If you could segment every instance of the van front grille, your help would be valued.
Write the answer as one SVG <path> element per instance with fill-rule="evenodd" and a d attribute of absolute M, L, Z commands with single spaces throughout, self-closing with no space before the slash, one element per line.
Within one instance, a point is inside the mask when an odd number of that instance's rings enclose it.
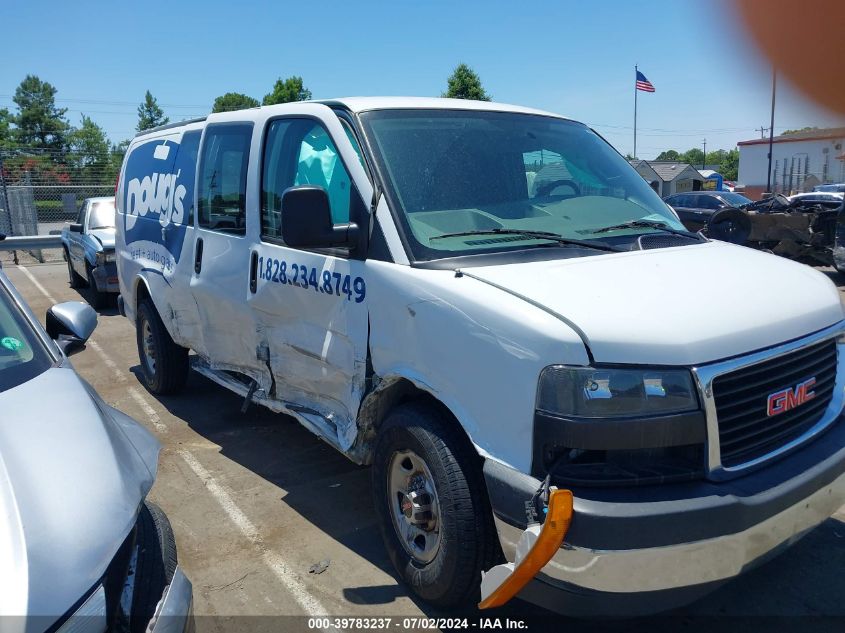
<path fill-rule="evenodd" d="M 727 467 L 738 466 L 766 455 L 784 446 L 804 434 L 820 420 L 832 400 L 837 370 L 837 349 L 835 340 L 831 339 L 716 377 L 713 382 L 713 392 L 717 413 L 722 466 Z M 770 416 L 769 397 L 789 389 L 794 397 L 797 385 L 814 378 L 815 382 L 808 390 L 815 394 L 801 403 L 790 402 L 794 407 Z"/>

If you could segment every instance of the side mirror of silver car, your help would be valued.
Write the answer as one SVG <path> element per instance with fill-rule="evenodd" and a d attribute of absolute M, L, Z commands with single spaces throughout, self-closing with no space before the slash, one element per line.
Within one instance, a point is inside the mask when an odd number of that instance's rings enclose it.
<path fill-rule="evenodd" d="M 71 301 L 57 304 L 51 307 L 46 313 L 46 329 L 49 336 L 56 342 L 66 355 L 70 355 L 84 348 L 85 343 L 93 332 L 97 325 L 97 314 L 91 306 L 82 302 Z"/>

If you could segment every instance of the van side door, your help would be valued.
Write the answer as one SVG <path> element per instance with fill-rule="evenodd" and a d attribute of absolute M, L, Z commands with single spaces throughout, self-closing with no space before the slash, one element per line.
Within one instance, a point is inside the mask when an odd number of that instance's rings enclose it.
<path fill-rule="evenodd" d="M 247 281 L 250 262 L 250 246 L 247 235 L 247 184 L 253 129 L 253 122 L 237 122 L 208 123 L 203 134 L 197 178 L 197 228 L 193 252 L 193 272 L 190 283 L 190 290 L 199 312 L 200 336 L 195 349 L 215 368 L 236 371 L 252 378 L 263 388 L 262 375 L 266 369 L 258 359 L 254 343 L 252 314 L 247 302 Z"/>
<path fill-rule="evenodd" d="M 369 226 L 369 210 L 359 190 L 370 185 L 355 153 L 361 154 L 341 128 L 336 115 L 324 107 L 325 115 L 295 115 L 275 117 L 266 122 L 263 137 L 260 195 L 260 238 L 253 248 L 253 272 L 249 301 L 255 325 L 258 348 L 266 350 L 276 399 L 295 405 L 297 413 L 308 420 L 318 432 L 343 451 L 355 441 L 357 412 L 365 387 L 368 332 L 367 269 L 363 256 L 347 248 L 305 249 L 286 246 L 282 231 L 282 197 L 285 190 L 296 185 L 315 185 L 327 190 L 334 224 L 356 221 L 363 231 Z M 356 183 L 351 170 L 361 182 Z"/>

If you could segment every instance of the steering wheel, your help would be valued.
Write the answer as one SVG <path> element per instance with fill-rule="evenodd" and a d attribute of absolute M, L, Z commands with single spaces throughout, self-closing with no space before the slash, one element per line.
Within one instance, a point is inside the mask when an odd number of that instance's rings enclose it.
<path fill-rule="evenodd" d="M 580 196 L 581 192 L 579 187 L 575 182 L 570 179 L 558 179 L 544 183 L 540 186 L 537 187 L 535 197 L 544 197 L 550 195 L 553 190 L 560 186 L 568 186 L 574 190 L 576 196 Z"/>

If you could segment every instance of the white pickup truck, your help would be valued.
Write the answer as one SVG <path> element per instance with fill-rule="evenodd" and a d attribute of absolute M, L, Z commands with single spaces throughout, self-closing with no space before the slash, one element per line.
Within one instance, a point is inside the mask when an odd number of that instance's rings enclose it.
<path fill-rule="evenodd" d="M 845 503 L 843 312 L 837 290 L 825 276 L 803 265 L 691 233 L 617 152 L 589 127 L 553 114 L 495 103 L 414 98 L 354 98 L 289 104 L 219 114 L 143 132 L 129 146 L 117 189 L 117 258 L 122 312 L 135 324 L 143 377 L 153 394 L 177 392 L 190 367 L 255 403 L 289 414 L 356 463 L 371 464 L 375 505 L 387 550 L 399 576 L 422 598 L 443 607 L 483 598 L 482 607 L 499 605 L 513 595 L 574 615 L 644 613 L 688 603 L 795 541 Z"/>

